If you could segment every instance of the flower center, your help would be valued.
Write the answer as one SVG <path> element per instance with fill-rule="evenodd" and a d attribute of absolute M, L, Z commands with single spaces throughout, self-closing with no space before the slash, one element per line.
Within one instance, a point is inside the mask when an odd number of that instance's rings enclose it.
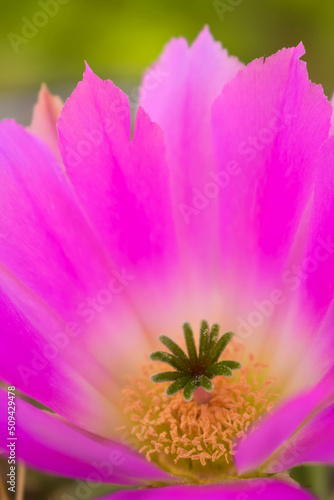
<path fill-rule="evenodd" d="M 128 423 L 117 431 L 125 432 L 131 445 L 145 455 L 148 461 L 152 461 L 172 474 L 182 477 L 184 481 L 195 483 L 207 483 L 238 475 L 232 458 L 236 453 L 236 441 L 241 438 L 255 421 L 261 419 L 261 415 L 270 412 L 278 395 L 276 391 L 277 382 L 275 378 L 268 375 L 268 367 L 262 363 L 256 362 L 253 355 L 246 352 L 245 346 L 233 340 L 226 348 L 226 355 L 243 360 L 243 366 L 231 376 L 215 376 L 214 383 L 208 398 L 202 397 L 206 388 L 198 384 L 192 392 L 195 398 L 184 397 L 179 389 L 172 396 L 170 389 L 175 383 L 168 387 L 169 379 L 158 384 L 153 382 L 158 375 L 152 375 L 158 363 L 152 363 L 143 367 L 141 376 L 128 379 L 128 385 L 124 388 L 122 406 Z M 162 369 L 164 360 L 159 360 Z"/>

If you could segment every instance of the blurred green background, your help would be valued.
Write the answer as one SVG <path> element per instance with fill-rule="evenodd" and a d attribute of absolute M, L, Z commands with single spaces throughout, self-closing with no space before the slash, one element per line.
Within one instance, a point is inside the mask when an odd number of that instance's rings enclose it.
<path fill-rule="evenodd" d="M 45 0 L 22 0 L 14 2 L 2 2 L 0 21 L 1 32 L 0 51 L 1 68 L 0 91 L 0 117 L 14 117 L 26 124 L 29 119 L 30 111 L 41 82 L 45 81 L 53 92 L 58 92 L 64 99 L 82 76 L 85 59 L 101 78 L 110 78 L 128 90 L 136 87 L 143 71 L 160 53 L 164 44 L 172 37 L 182 35 L 192 41 L 205 24 L 209 25 L 214 35 L 230 52 L 246 63 L 257 57 L 269 55 L 284 46 L 292 46 L 303 40 L 307 51 L 306 57 L 311 78 L 315 82 L 323 84 L 326 94 L 331 97 L 334 87 L 334 2 L 330 0 L 319 2 L 312 0 L 229 0 L 223 1 L 227 7 L 225 13 L 219 16 L 213 0 L 167 0 L 158 2 L 151 0 L 95 1 L 57 0 L 57 12 L 47 16 L 47 22 L 43 26 L 43 17 L 34 17 Z M 22 37 L 22 29 L 35 19 L 40 25 L 35 33 L 28 30 L 29 37 Z"/>
<path fill-rule="evenodd" d="M 218 12 L 214 1 L 198 0 L 166 0 L 158 2 L 151 0 L 95 1 L 81 0 L 52 0 L 53 12 L 41 16 L 36 13 L 46 11 L 47 0 L 26 0 L 7 2 L 2 1 L 0 20 L 1 35 L 0 44 L 1 77 L 0 82 L 0 118 L 13 117 L 24 124 L 28 124 L 41 82 L 46 82 L 52 92 L 60 94 L 65 100 L 82 76 L 85 59 L 100 77 L 111 79 L 134 97 L 143 71 L 158 56 L 166 42 L 172 37 L 182 35 L 192 41 L 205 24 L 209 25 L 215 38 L 220 40 L 230 53 L 238 56 L 245 64 L 257 57 L 268 56 L 284 46 L 291 46 L 303 41 L 306 48 L 306 58 L 311 79 L 323 85 L 326 94 L 331 97 L 334 90 L 334 0 L 315 1 L 311 0 L 222 0 L 226 7 Z M 74 493 L 78 483 L 43 476 L 28 471 L 25 500 L 58 499 L 66 491 L 70 494 Z M 334 499 L 333 476 L 330 470 L 325 468 L 302 467 L 292 472 L 294 477 L 314 491 L 324 500 Z M 0 460 L 0 472 L 4 473 L 7 464 Z M 31 22 L 41 25 L 36 28 L 30 26 Z M 94 494 L 105 492 L 101 489 Z"/>

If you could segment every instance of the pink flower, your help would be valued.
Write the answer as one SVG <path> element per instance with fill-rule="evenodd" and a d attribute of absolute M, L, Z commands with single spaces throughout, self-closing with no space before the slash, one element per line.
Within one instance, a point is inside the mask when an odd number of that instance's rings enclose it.
<path fill-rule="evenodd" d="M 88 480 L 92 492 L 95 482 L 154 487 L 116 493 L 112 499 L 190 498 L 307 499 L 311 496 L 289 481 L 286 471 L 299 463 L 334 463 L 334 374 L 333 363 L 334 225 L 334 138 L 329 138 L 331 107 L 321 88 L 308 80 L 302 44 L 244 66 L 226 53 L 205 28 L 190 48 L 184 39 L 171 40 L 158 63 L 145 73 L 133 134 L 128 99 L 111 81 L 101 81 L 87 66 L 84 77 L 65 104 L 58 120 L 59 150 L 56 144 L 55 122 L 61 106 L 44 89 L 29 132 L 7 119 L 0 125 L 1 337 L 2 355 L 0 377 L 16 389 L 16 454 L 31 466 L 46 472 Z M 189 403 L 179 393 L 169 398 L 163 393 L 168 384 L 153 383 L 149 376 L 166 367 L 148 359 L 148 355 L 159 348 L 159 334 L 182 342 L 182 324 L 189 322 L 197 339 L 201 320 L 219 324 L 222 333 L 232 330 L 236 335 L 220 359 L 233 359 L 243 364 L 231 377 L 213 377 L 214 389 L 208 396 L 199 388 Z M 1 448 L 5 451 L 8 438 L 7 391 L 1 390 Z M 42 404 L 45 410 L 21 399 L 21 393 Z"/>

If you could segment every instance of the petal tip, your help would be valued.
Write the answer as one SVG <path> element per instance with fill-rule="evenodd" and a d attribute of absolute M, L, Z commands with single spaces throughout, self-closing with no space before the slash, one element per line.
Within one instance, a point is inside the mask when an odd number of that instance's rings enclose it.
<path fill-rule="evenodd" d="M 296 46 L 295 51 L 298 58 L 302 57 L 306 52 L 303 42 L 301 42 Z"/>

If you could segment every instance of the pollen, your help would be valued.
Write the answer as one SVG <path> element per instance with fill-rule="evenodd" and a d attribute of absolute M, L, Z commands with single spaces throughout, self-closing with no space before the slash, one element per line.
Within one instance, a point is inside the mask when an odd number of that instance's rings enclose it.
<path fill-rule="evenodd" d="M 128 378 L 128 382 L 123 391 L 122 407 L 128 424 L 117 430 L 131 436 L 130 443 L 150 461 L 154 462 L 169 472 L 187 478 L 192 482 L 204 482 L 227 476 L 236 475 L 233 458 L 236 453 L 236 442 L 244 436 L 252 424 L 261 420 L 265 414 L 270 413 L 278 395 L 277 390 L 278 382 L 275 378 L 268 375 L 268 367 L 264 364 L 257 362 L 252 354 L 246 354 L 243 345 L 232 342 L 228 348 L 229 353 L 243 358 L 243 367 L 231 378 L 217 377 L 209 400 L 203 403 L 200 398 L 195 397 L 187 403 L 180 392 L 171 397 L 166 396 L 165 391 L 168 384 L 155 384 L 149 379 L 156 368 L 156 364 L 143 366 L 141 377 Z"/>

